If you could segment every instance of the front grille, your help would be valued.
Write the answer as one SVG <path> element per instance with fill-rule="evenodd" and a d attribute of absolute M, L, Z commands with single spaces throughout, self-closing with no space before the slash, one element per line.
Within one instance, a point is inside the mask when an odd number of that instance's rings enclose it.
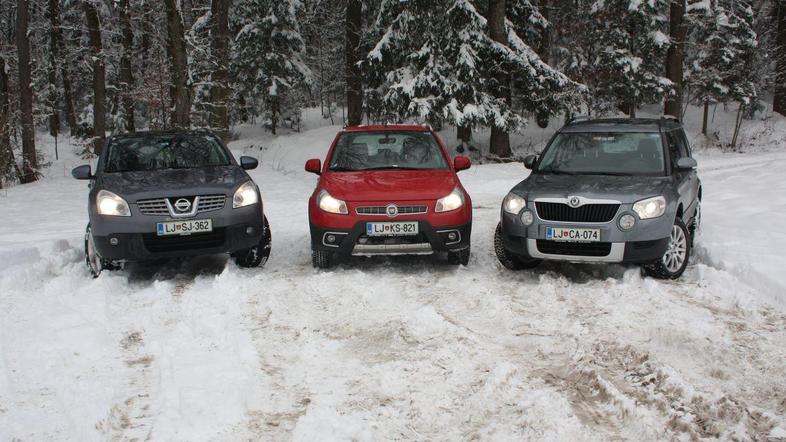
<path fill-rule="evenodd" d="M 387 206 L 365 206 L 356 208 L 356 213 L 363 215 L 387 215 Z M 415 214 L 427 213 L 427 206 L 423 205 L 410 205 L 408 206 L 397 206 L 398 210 L 398 215 Z"/>
<path fill-rule="evenodd" d="M 165 198 L 157 199 L 141 200 L 137 202 L 137 206 L 142 214 L 154 216 L 170 216 L 171 214 L 167 206 Z M 226 195 L 206 195 L 204 196 L 199 196 L 199 200 L 197 209 L 197 213 L 201 213 L 223 209 L 226 201 Z M 171 198 L 169 203 L 171 203 L 180 198 Z M 185 197 L 193 202 L 194 197 Z"/>
<path fill-rule="evenodd" d="M 195 234 L 184 236 L 159 236 L 154 233 L 143 234 L 143 240 L 144 244 L 148 251 L 152 253 L 171 252 L 190 250 L 206 249 L 224 246 L 226 234 L 224 228 L 216 228 L 212 232 Z"/>
<path fill-rule="evenodd" d="M 584 256 L 601 257 L 608 256 L 611 251 L 611 243 L 607 242 L 581 243 L 544 240 L 536 240 L 538 251 L 545 254 L 560 255 Z"/>
<path fill-rule="evenodd" d="M 568 222 L 603 223 L 612 221 L 620 206 L 619 204 L 587 204 L 580 207 L 574 208 L 562 203 L 540 202 L 535 203 L 539 217 L 543 220 L 551 221 Z"/>

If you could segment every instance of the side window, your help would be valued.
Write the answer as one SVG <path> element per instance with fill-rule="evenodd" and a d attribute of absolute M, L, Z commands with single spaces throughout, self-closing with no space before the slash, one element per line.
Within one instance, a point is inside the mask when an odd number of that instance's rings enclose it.
<path fill-rule="evenodd" d="M 669 153 L 670 160 L 673 167 L 676 167 L 677 160 L 682 157 L 681 149 L 680 147 L 683 143 L 680 142 L 679 137 L 677 131 L 670 131 L 666 133 L 666 137 L 668 145 Z"/>
<path fill-rule="evenodd" d="M 675 131 L 678 135 L 678 139 L 680 143 L 680 151 L 682 157 L 691 157 L 691 151 L 689 142 L 683 129 Z"/>

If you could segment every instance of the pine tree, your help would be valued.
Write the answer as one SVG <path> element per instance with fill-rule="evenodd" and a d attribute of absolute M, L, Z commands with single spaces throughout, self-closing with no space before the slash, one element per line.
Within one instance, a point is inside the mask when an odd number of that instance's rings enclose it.
<path fill-rule="evenodd" d="M 311 72 L 301 59 L 305 47 L 300 32 L 296 13 L 301 4 L 298 0 L 238 0 L 231 14 L 234 26 L 238 29 L 235 39 L 235 49 L 233 53 L 233 66 L 235 74 L 234 92 L 238 96 L 242 96 L 256 115 L 264 115 L 274 134 L 281 118 L 282 99 L 290 90 L 311 82 Z"/>
<path fill-rule="evenodd" d="M 581 79 L 590 87 L 594 102 L 592 107 L 595 112 L 609 112 L 615 105 L 633 117 L 639 104 L 659 102 L 672 91 L 672 82 L 663 76 L 665 55 L 670 41 L 667 33 L 667 0 L 596 0 L 590 8 L 586 25 L 580 43 L 581 49 L 584 53 L 577 68 Z"/>
<path fill-rule="evenodd" d="M 516 27 L 506 14 L 512 15 L 519 24 L 524 17 L 523 12 L 537 10 L 528 1 L 510 2 L 502 17 L 503 31 L 496 40 L 491 35 L 488 19 L 479 12 L 474 2 L 467 0 L 444 0 L 437 2 L 422 0 L 387 0 L 382 5 L 375 27 L 383 30 L 375 47 L 366 57 L 366 65 L 373 88 L 368 102 L 380 104 L 376 117 L 386 121 L 403 121 L 413 119 L 427 122 L 444 121 L 465 129 L 475 126 L 489 126 L 497 129 L 503 134 L 520 129 L 526 122 L 524 113 L 539 110 L 554 114 L 567 105 L 578 90 L 577 85 L 542 61 L 534 50 L 520 37 Z M 509 146 L 503 142 L 503 149 L 491 152 L 501 156 L 510 156 Z M 533 11 L 526 14 L 528 24 L 538 20 L 531 20 Z"/>
<path fill-rule="evenodd" d="M 706 136 L 707 118 L 707 109 L 710 103 L 726 103 L 735 101 L 740 103 L 740 112 L 735 129 L 734 144 L 744 108 L 752 104 L 758 95 L 754 76 L 755 70 L 750 68 L 756 64 L 757 36 L 753 29 L 753 11 L 749 3 L 743 0 L 713 0 L 710 7 L 704 2 L 687 5 L 693 24 L 690 39 L 694 48 L 688 63 L 687 82 L 695 99 L 704 105 L 704 117 L 703 128 Z"/>

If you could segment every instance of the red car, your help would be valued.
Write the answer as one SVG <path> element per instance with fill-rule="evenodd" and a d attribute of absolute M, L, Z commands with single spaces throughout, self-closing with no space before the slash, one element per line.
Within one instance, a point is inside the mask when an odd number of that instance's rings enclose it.
<path fill-rule="evenodd" d="M 468 157 L 457 156 L 453 161 L 438 136 L 428 127 L 413 125 L 349 126 L 338 133 L 330 148 L 324 165 L 317 159 L 308 160 L 304 169 L 321 176 L 308 204 L 312 247 L 312 261 L 315 268 L 327 268 L 343 256 L 404 255 L 428 255 L 446 251 L 449 263 L 467 265 L 469 260 L 472 213 L 471 200 L 455 173 L 469 168 L 471 163 Z"/>

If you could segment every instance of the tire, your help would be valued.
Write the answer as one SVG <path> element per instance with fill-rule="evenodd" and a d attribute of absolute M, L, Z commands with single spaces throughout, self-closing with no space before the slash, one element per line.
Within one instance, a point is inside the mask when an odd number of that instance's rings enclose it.
<path fill-rule="evenodd" d="M 264 228 L 264 233 L 258 245 L 249 249 L 237 252 L 231 255 L 238 266 L 244 268 L 254 268 L 262 266 L 268 261 L 271 251 L 272 239 L 272 235 L 268 221 L 266 217 L 263 218 Z"/>
<path fill-rule="evenodd" d="M 312 250 L 312 264 L 314 268 L 323 269 L 328 269 L 332 266 L 333 262 L 334 255 L 332 252 L 317 250 Z"/>
<path fill-rule="evenodd" d="M 508 269 L 513 270 L 531 269 L 537 267 L 541 261 L 534 259 L 524 259 L 512 253 L 505 249 L 501 224 L 500 222 L 495 230 L 494 241 L 494 250 L 497 257 L 501 264 Z"/>
<path fill-rule="evenodd" d="M 687 267 L 692 248 L 690 232 L 683 221 L 678 218 L 673 225 L 668 248 L 664 254 L 663 257 L 652 263 L 642 266 L 645 274 L 658 279 L 677 279 L 682 275 Z"/>
<path fill-rule="evenodd" d="M 94 238 L 92 234 L 92 230 L 89 223 L 86 228 L 85 239 L 85 259 L 86 265 L 90 274 L 93 278 L 98 278 L 103 270 L 111 271 L 116 270 L 120 267 L 119 266 L 101 257 L 98 251 L 95 247 Z"/>
<path fill-rule="evenodd" d="M 448 263 L 452 265 L 457 265 L 466 266 L 468 265 L 471 252 L 471 248 L 469 246 L 466 248 L 458 251 L 454 251 L 448 252 Z"/>

